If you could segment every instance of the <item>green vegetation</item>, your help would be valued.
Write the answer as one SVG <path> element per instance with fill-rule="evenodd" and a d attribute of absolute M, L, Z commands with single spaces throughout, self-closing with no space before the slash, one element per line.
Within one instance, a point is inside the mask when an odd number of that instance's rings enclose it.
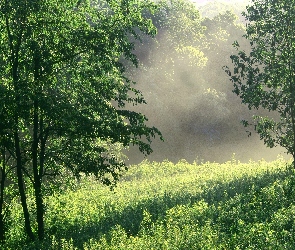
<path fill-rule="evenodd" d="M 46 217 L 45 224 L 50 229 L 43 242 L 31 244 L 25 242 L 22 227 L 19 205 L 15 204 L 10 216 L 11 229 L 5 249 L 139 249 L 290 249 L 294 248 L 295 188 L 295 182 L 294 171 L 289 167 L 291 163 L 280 159 L 270 163 L 263 160 L 257 162 L 241 163 L 233 159 L 223 164 L 211 163 L 190 164 L 183 160 L 176 164 L 166 161 L 159 163 L 146 161 L 137 166 L 131 166 L 128 172 L 124 174 L 116 187 L 111 191 L 91 177 L 82 177 L 79 184 L 70 185 L 70 177 L 62 191 L 46 198 Z"/>
<path fill-rule="evenodd" d="M 5 241 L 5 232 L 8 227 L 6 218 L 7 208 L 6 203 L 17 194 L 11 194 L 10 189 L 18 190 L 27 236 L 33 241 L 37 238 L 43 240 L 46 229 L 44 223 L 46 210 L 44 200 L 48 192 L 52 192 L 50 186 L 62 173 L 61 169 L 66 168 L 79 178 L 80 173 L 93 174 L 104 184 L 111 185 L 116 182 L 120 174 L 126 167 L 120 155 L 115 152 L 131 144 L 137 146 L 142 153 L 149 154 L 153 151 L 150 145 L 153 137 L 162 135 L 157 128 L 146 126 L 147 119 L 145 115 L 125 108 L 126 103 L 136 105 L 145 103 L 142 93 L 134 88 L 132 81 L 126 77 L 124 65 L 121 61 L 130 61 L 134 68 L 137 64 L 137 59 L 133 52 L 134 42 L 143 34 L 153 36 L 156 30 L 150 19 L 143 17 L 144 13 L 154 12 L 155 5 L 147 1 L 117 1 L 113 0 L 91 1 L 66 0 L 59 3 L 54 0 L 39 1 L 31 0 L 14 0 L 10 1 L 0 1 L 0 79 L 0 188 L 0 241 Z M 30 215 L 29 193 L 32 188 L 34 195 L 34 205 L 35 213 Z M 38 224 L 36 232 L 32 230 L 34 222 Z"/>
<path fill-rule="evenodd" d="M 227 68 L 226 71 L 234 85 L 233 92 L 241 98 L 243 103 L 247 105 L 249 109 L 261 109 L 269 111 L 267 115 L 257 115 L 253 117 L 253 124 L 247 120 L 242 121 L 245 127 L 252 125 L 266 145 L 271 148 L 277 145 L 284 147 L 293 157 L 295 166 L 295 89 L 294 74 L 295 64 L 294 60 L 295 52 L 295 40 L 293 35 L 295 30 L 294 18 L 295 12 L 294 5 L 294 1 L 286 0 L 278 2 L 275 0 L 265 0 L 263 1 L 252 1 L 251 5 L 247 7 L 247 12 L 243 14 L 248 22 L 245 35 L 251 46 L 251 50 L 248 54 L 245 49 L 240 47 L 238 40 L 234 45 L 238 50 L 237 54 L 230 56 L 234 65 L 233 71 Z"/>
<path fill-rule="evenodd" d="M 293 15 L 292 1 L 285 0 L 283 5 L 269 0 L 259 1 L 252 7 L 248 7 L 248 21 L 256 21 L 245 29 L 238 15 L 215 4 L 203 8 L 204 18 L 190 0 L 65 0 L 61 2 L 54 0 L 0 0 L 0 140 L 0 249 L 238 249 L 292 249 L 294 244 L 294 207 L 295 171 L 290 162 L 279 159 L 271 163 L 263 161 L 242 164 L 234 159 L 225 163 L 189 163 L 183 160 L 175 164 L 167 160 L 161 163 L 146 161 L 134 166 L 126 165 L 125 150 L 132 144 L 147 156 L 153 151 L 151 145 L 153 138 L 163 140 L 161 131 L 151 124 L 157 124 L 164 128 L 167 142 L 173 145 L 173 149 L 161 145 L 158 150 L 173 156 L 174 163 L 183 158 L 194 159 L 196 155 L 214 155 L 212 146 L 224 149 L 224 141 L 236 148 L 240 128 L 239 120 L 249 116 L 229 93 L 233 90 L 221 65 L 230 63 L 229 55 L 233 53 L 232 42 L 247 33 L 240 45 L 245 45 L 244 41 L 250 39 L 253 48 L 249 58 L 244 51 L 230 58 L 236 63 L 232 79 L 236 95 L 242 93 L 243 101 L 253 107 L 261 106 L 270 111 L 280 111 L 280 122 L 259 118 L 255 128 L 270 147 L 278 143 L 295 157 L 295 120 L 293 74 L 294 62 Z M 137 104 L 146 104 L 143 94 L 147 94 L 150 104 L 145 110 L 137 108 Z M 278 26 L 273 20 L 285 20 Z M 137 80 L 141 84 L 137 90 L 134 85 Z M 264 67 L 267 73 L 259 71 Z M 150 115 L 154 120 L 148 121 Z"/>

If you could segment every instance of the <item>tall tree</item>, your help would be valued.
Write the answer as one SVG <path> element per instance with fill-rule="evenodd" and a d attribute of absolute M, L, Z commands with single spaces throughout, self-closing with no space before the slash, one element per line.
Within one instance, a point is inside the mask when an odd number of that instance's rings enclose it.
<path fill-rule="evenodd" d="M 266 116 L 255 116 L 253 125 L 255 130 L 260 134 L 260 137 L 268 147 L 273 147 L 278 144 L 283 147 L 295 158 L 295 70 L 295 40 L 294 36 L 295 26 L 294 18 L 295 14 L 294 1 L 290 0 L 274 1 L 276 0 L 260 0 L 258 1 L 252 1 L 252 5 L 247 7 L 247 13 L 243 13 L 247 22 L 246 34 L 245 37 L 249 40 L 251 47 L 250 53 L 240 50 L 237 54 L 231 56 L 234 66 L 231 70 L 227 67 L 225 69 L 234 85 L 234 93 L 241 97 L 243 103 L 247 105 L 249 109 L 263 109 L 267 110 L 271 113 Z M 247 121 L 243 121 L 245 127 L 251 124 Z M 234 46 L 239 50 L 240 48 L 237 41 Z"/>
<path fill-rule="evenodd" d="M 1 146 L 13 160 L 11 166 L 15 165 L 20 198 L 24 215 L 26 232 L 30 239 L 35 240 L 31 224 L 32 220 L 27 203 L 26 187 L 32 185 L 34 189 L 38 238 L 42 240 L 44 236 L 44 208 L 43 199 L 44 195 L 45 175 L 47 181 L 59 175 L 61 167 L 70 168 L 77 177 L 82 172 L 94 175 L 105 184 L 113 184 L 118 178 L 121 170 L 127 167 L 116 154 L 108 154 L 108 145 L 118 143 L 124 146 L 131 144 L 138 145 L 141 152 L 149 155 L 152 151 L 150 145 L 152 138 L 161 134 L 157 128 L 146 126 L 147 118 L 140 113 L 124 109 L 126 103 L 140 104 L 145 102 L 141 93 L 134 88 L 132 82 L 123 75 L 125 70 L 120 61 L 123 57 L 136 65 L 137 61 L 133 52 L 133 41 L 139 38 L 142 32 L 153 36 L 156 31 L 150 20 L 142 16 L 143 11 L 152 11 L 155 6 L 147 1 L 132 0 L 128 1 L 124 0 L 87 1 L 67 0 L 60 2 L 53 0 L 38 1 L 32 0 L 1 0 L 0 5 L 1 55 L 0 59 L 1 91 L 9 93 L 1 101 L 1 115 L 5 122 L 5 140 L 0 140 Z"/>

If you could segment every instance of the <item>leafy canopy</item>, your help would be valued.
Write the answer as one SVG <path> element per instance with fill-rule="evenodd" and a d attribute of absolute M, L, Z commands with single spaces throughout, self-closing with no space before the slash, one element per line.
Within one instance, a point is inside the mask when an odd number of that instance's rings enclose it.
<path fill-rule="evenodd" d="M 294 59 L 295 55 L 295 41 L 294 37 L 295 25 L 294 18 L 295 14 L 294 1 L 290 0 L 277 1 L 273 0 L 261 0 L 257 1 L 252 1 L 252 5 L 247 7 L 247 13 L 243 13 L 247 22 L 246 34 L 245 37 L 249 40 L 251 47 L 250 53 L 240 50 L 237 55 L 230 56 L 235 67 L 231 70 L 227 67 L 225 69 L 234 85 L 234 93 L 241 97 L 243 103 L 247 105 L 249 109 L 257 109 L 261 108 L 270 112 L 268 116 L 254 116 L 254 127 L 267 146 L 272 147 L 279 145 L 286 148 L 288 153 L 295 155 L 295 109 L 294 105 L 295 97 L 295 77 L 294 73 L 295 65 Z M 238 51 L 240 48 L 238 42 L 234 43 Z M 251 124 L 247 121 L 243 121 L 245 127 Z"/>
<path fill-rule="evenodd" d="M 133 48 L 132 38 L 137 39 L 142 32 L 153 36 L 156 31 L 149 19 L 143 18 L 141 11 L 154 8 L 152 4 L 145 1 L 90 1 L 65 1 L 61 3 L 51 0 L 41 2 L 31 1 L 3 1 L 1 28 L 1 67 L 2 83 L 0 88 L 1 94 L 2 122 L 1 131 L 11 138 L 12 127 L 17 127 L 21 137 L 25 160 L 30 162 L 30 151 L 33 138 L 32 129 L 34 125 L 33 110 L 37 107 L 39 140 L 46 139 L 46 165 L 64 165 L 71 168 L 76 172 L 92 172 L 98 175 L 113 171 L 111 165 L 116 166 L 118 162 L 115 155 L 105 154 L 105 141 L 108 145 L 119 142 L 124 147 L 131 143 L 139 146 L 139 150 L 147 154 L 152 152 L 150 147 L 151 137 L 161 133 L 154 127 L 150 128 L 145 125 L 147 118 L 142 114 L 124 109 L 125 103 L 145 103 L 142 94 L 134 88 L 132 82 L 124 76 L 124 66 L 120 61 L 123 57 L 137 65 L 137 59 L 132 52 Z M 12 118 L 16 113 L 19 119 L 18 124 L 14 123 Z M 142 140 L 141 136 L 145 136 L 146 140 Z"/>
<path fill-rule="evenodd" d="M 140 38 L 141 34 L 154 35 L 156 30 L 150 19 L 144 17 L 142 13 L 154 11 L 155 5 L 147 1 L 132 0 L 128 1 L 102 0 L 67 0 L 63 1 L 49 0 L 40 1 L 30 0 L 0 0 L 0 79 L 0 146 L 1 194 L 3 194 L 3 182 L 18 186 L 25 220 L 25 227 L 28 235 L 33 241 L 34 237 L 30 224 L 31 220 L 26 198 L 29 186 L 34 190 L 39 239 L 44 239 L 44 228 L 43 217 L 46 211 L 43 202 L 46 185 L 52 178 L 60 177 L 62 168 L 70 169 L 77 177 L 82 172 L 88 174 L 92 173 L 105 184 L 110 185 L 116 182 L 121 170 L 126 167 L 120 156 L 120 150 L 130 144 L 137 145 L 143 154 L 150 154 L 152 150 L 150 145 L 153 137 L 162 133 L 156 128 L 146 126 L 147 119 L 143 114 L 124 108 L 128 102 L 134 105 L 146 103 L 140 92 L 134 88 L 133 83 L 125 75 L 124 59 L 137 65 L 137 60 L 133 52 L 135 40 Z M 7 171 L 16 175 L 9 175 L 9 182 L 5 179 Z M 0 207 L 4 205 L 4 200 L 0 198 Z"/>

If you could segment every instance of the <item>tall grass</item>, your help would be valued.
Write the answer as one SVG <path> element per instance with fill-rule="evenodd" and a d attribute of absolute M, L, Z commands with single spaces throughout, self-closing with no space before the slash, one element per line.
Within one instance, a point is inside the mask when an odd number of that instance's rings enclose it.
<path fill-rule="evenodd" d="M 25 241 L 22 229 L 21 211 L 16 203 L 13 212 L 14 221 L 12 222 L 10 236 L 4 249 L 129 249 L 294 249 L 295 245 L 295 197 L 295 172 L 289 167 L 290 163 L 280 158 L 274 162 L 268 163 L 262 160 L 245 164 L 238 162 L 234 159 L 223 164 L 211 163 L 190 164 L 183 160 L 175 164 L 165 161 L 161 163 L 145 161 L 136 166 L 132 166 L 122 177 L 116 188 L 112 191 L 96 182 L 93 178 L 84 177 L 80 183 L 73 188 L 65 188 L 62 193 L 53 194 L 46 201 L 46 220 L 47 236 L 44 242 L 31 244 Z"/>

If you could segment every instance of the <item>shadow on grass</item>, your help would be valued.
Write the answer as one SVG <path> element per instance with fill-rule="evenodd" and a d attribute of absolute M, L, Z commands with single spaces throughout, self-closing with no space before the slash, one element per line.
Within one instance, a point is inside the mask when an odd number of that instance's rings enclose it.
<path fill-rule="evenodd" d="M 234 180 L 230 182 L 224 183 L 213 181 L 211 183 L 205 182 L 210 188 L 196 195 L 188 193 L 171 194 L 167 193 L 163 196 L 156 196 L 136 204 L 136 206 L 129 205 L 122 211 L 113 211 L 108 214 L 110 215 L 95 224 L 86 226 L 82 228 L 73 226 L 66 229 L 63 233 L 63 238 L 68 239 L 72 238 L 75 247 L 79 249 L 83 249 L 83 243 L 92 238 L 98 239 L 101 235 L 106 234 L 116 225 L 119 225 L 124 228 L 128 235 L 137 235 L 140 229 L 140 225 L 143 219 L 143 210 L 148 211 L 152 216 L 152 221 L 155 222 L 160 218 L 165 216 L 167 210 L 177 205 L 192 205 L 202 199 L 210 205 L 216 205 L 221 202 L 225 203 L 237 195 L 243 195 L 259 193 L 262 188 L 272 185 L 276 181 L 282 181 L 289 177 L 292 183 L 287 187 L 291 190 L 284 190 L 285 194 L 290 197 L 289 202 L 293 201 L 293 196 L 295 188 L 295 182 L 294 171 L 287 169 L 284 171 L 273 173 L 265 173 L 262 175 L 254 177 L 245 176 L 239 179 Z M 278 204 L 277 209 L 286 204 Z M 266 214 L 265 216 L 270 216 Z"/>

